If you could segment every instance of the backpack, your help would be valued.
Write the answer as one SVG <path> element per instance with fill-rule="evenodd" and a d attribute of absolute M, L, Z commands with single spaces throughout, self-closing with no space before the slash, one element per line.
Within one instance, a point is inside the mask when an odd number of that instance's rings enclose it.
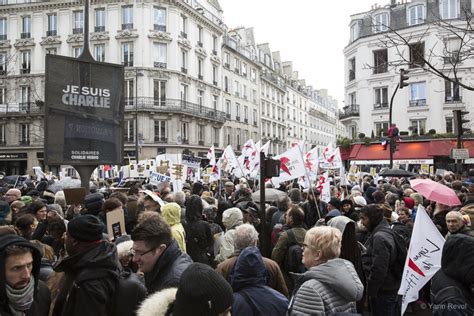
<path fill-rule="evenodd" d="M 306 270 L 302 262 L 302 258 L 303 252 L 301 245 L 297 241 L 294 234 L 293 229 L 286 230 L 288 237 L 287 241 L 288 247 L 285 257 L 284 266 L 284 270 L 289 273 L 289 272 L 300 273 L 304 273 Z"/>
<path fill-rule="evenodd" d="M 113 309 L 113 315 L 120 315 L 129 316 L 136 315 L 136 312 L 141 302 L 145 299 L 147 290 L 136 274 L 129 271 L 121 271 L 119 277 L 116 291 L 115 296 L 115 303 Z"/>
<path fill-rule="evenodd" d="M 392 229 L 386 227 L 382 227 L 381 231 L 385 231 L 390 233 L 393 237 L 395 245 L 396 253 L 394 260 L 391 264 L 389 268 L 392 273 L 398 280 L 402 280 L 403 273 L 408 252 L 408 246 L 406 238 L 397 232 Z"/>

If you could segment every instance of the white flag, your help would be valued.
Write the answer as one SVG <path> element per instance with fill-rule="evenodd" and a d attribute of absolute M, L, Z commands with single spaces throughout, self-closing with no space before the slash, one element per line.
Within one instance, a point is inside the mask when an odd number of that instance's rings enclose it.
<path fill-rule="evenodd" d="M 308 172 L 308 174 L 311 180 L 316 180 L 316 177 L 318 173 L 319 161 L 318 152 L 317 147 L 315 147 L 309 151 L 304 155 L 305 165 L 306 168 Z"/>
<path fill-rule="evenodd" d="M 339 147 L 334 149 L 331 143 L 329 143 L 325 148 L 322 153 L 321 162 L 321 168 L 329 169 L 330 168 L 334 169 L 336 168 L 340 168 L 340 167 L 342 163 Z"/>
<path fill-rule="evenodd" d="M 330 181 L 328 172 L 326 172 L 321 176 L 320 177 L 319 182 L 319 186 L 321 194 L 321 200 L 325 202 L 329 202 L 331 200 L 330 185 Z"/>
<path fill-rule="evenodd" d="M 297 178 L 306 174 L 304 163 L 299 146 L 295 146 L 284 153 L 275 157 L 275 159 L 281 160 L 280 169 L 280 177 L 272 177 L 272 183 L 276 186 L 280 183 L 285 181 L 290 180 Z"/>
<path fill-rule="evenodd" d="M 222 156 L 223 160 L 224 160 L 223 163 L 225 163 L 225 167 L 223 168 L 227 171 L 228 171 L 232 168 L 238 168 L 239 166 L 236 156 L 233 150 L 231 145 L 228 145 L 225 149 Z"/>
<path fill-rule="evenodd" d="M 41 168 L 42 167 L 36 166 L 34 167 L 33 168 L 34 172 L 37 179 L 37 180 L 41 180 L 45 178 L 46 178 L 46 177 Z"/>
<path fill-rule="evenodd" d="M 445 240 L 436 227 L 428 215 L 423 207 L 419 205 L 417 211 L 413 231 L 400 287 L 398 294 L 402 296 L 402 306 L 401 315 L 403 315 L 409 303 L 417 300 L 419 291 L 433 276 L 441 267 L 441 256 Z"/>
<path fill-rule="evenodd" d="M 209 177 L 209 180 L 210 182 L 219 181 L 221 177 L 221 170 L 222 158 L 220 158 L 217 162 L 212 168 L 211 173 Z"/>
<path fill-rule="evenodd" d="M 207 158 L 208 159 L 210 160 L 209 164 L 212 166 L 214 166 L 216 163 L 215 150 L 214 145 L 208 149 Z"/>

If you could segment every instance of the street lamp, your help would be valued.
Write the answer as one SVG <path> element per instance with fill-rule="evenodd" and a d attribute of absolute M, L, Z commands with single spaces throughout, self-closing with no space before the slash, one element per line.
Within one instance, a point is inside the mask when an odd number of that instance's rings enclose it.
<path fill-rule="evenodd" d="M 138 126 L 138 77 L 144 76 L 143 75 L 143 73 L 139 72 L 138 68 L 135 68 L 135 118 L 135 152 L 136 162 L 138 165 L 139 159 L 139 153 Z"/>

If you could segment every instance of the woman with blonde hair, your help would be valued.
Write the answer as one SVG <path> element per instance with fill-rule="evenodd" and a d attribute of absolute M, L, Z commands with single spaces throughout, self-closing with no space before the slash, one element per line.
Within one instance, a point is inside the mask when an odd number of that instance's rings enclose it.
<path fill-rule="evenodd" d="M 322 315 L 345 312 L 356 313 L 356 301 L 362 298 L 364 288 L 351 262 L 340 258 L 342 234 L 338 229 L 326 226 L 318 226 L 311 229 L 306 233 L 303 248 L 303 257 L 302 261 L 308 271 L 300 277 L 295 287 L 294 293 L 289 305 L 288 315 L 311 315 L 315 314 Z"/>

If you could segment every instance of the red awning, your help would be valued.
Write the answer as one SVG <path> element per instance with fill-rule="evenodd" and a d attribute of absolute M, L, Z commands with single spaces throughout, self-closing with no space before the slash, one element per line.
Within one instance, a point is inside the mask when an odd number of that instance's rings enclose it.
<path fill-rule="evenodd" d="M 433 157 L 429 154 L 430 146 L 430 142 L 403 142 L 403 141 L 397 144 L 397 150 L 393 153 L 393 160 L 416 159 L 430 159 Z M 390 154 L 388 146 L 387 146 L 386 150 L 383 150 L 383 146 L 379 143 L 375 144 L 371 144 L 367 145 L 363 144 L 356 144 L 354 145 L 350 154 L 349 159 L 354 160 L 388 160 Z"/>
<path fill-rule="evenodd" d="M 456 148 L 456 140 L 433 140 L 429 142 L 430 149 L 429 147 L 429 155 L 432 156 L 449 156 L 452 148 Z"/>

